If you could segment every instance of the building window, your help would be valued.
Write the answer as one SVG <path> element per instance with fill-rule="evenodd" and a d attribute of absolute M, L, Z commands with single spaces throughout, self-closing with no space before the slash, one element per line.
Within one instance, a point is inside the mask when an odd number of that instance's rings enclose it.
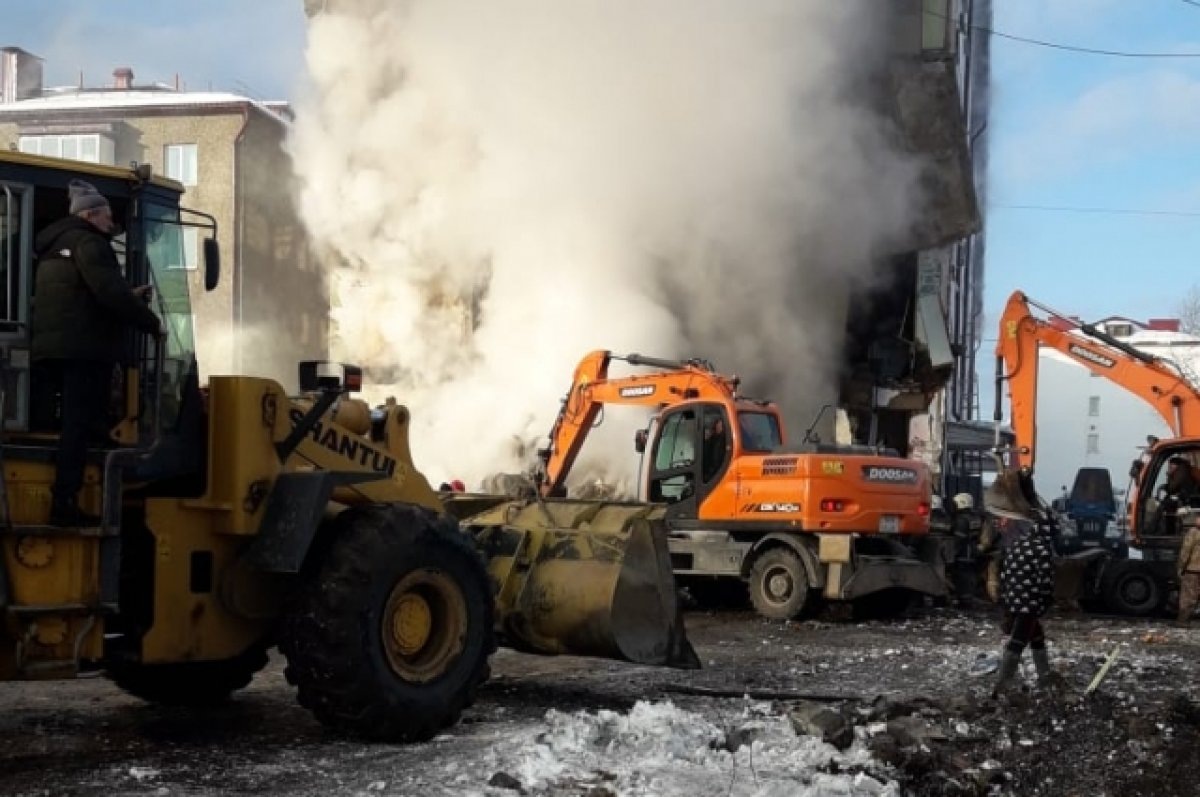
<path fill-rule="evenodd" d="M 948 0 L 923 0 L 923 8 L 921 32 L 921 42 L 922 50 L 945 52 L 949 51 L 952 33 L 954 29 L 951 4 Z"/>
<path fill-rule="evenodd" d="M 55 135 L 21 136 L 19 140 L 20 151 L 31 154 L 68 159 L 107 165 L 114 165 L 115 148 L 111 138 L 97 134 L 66 134 Z"/>
<path fill-rule="evenodd" d="M 165 146 L 166 175 L 186 186 L 197 186 L 198 163 L 197 156 L 197 146 L 193 144 L 173 144 Z"/>
<path fill-rule="evenodd" d="M 1099 434 L 1089 434 L 1087 437 L 1087 454 L 1100 454 L 1099 441 Z"/>
<path fill-rule="evenodd" d="M 1098 417 L 1100 414 L 1100 396 L 1090 396 L 1088 403 L 1088 413 L 1090 417 Z"/>

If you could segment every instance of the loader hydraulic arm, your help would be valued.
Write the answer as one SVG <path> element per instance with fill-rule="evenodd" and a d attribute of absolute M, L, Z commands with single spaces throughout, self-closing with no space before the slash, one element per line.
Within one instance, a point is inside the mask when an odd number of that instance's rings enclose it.
<path fill-rule="evenodd" d="M 1020 466 L 1032 468 L 1036 457 L 1036 413 L 1039 359 L 1038 346 L 1053 348 L 1096 374 L 1114 382 L 1152 405 L 1176 435 L 1200 435 L 1200 392 L 1178 368 L 1168 361 L 1137 349 L 1090 324 L 1081 323 L 1034 301 L 1018 291 L 1011 294 L 1000 322 L 997 346 L 995 419 L 998 424 L 1002 417 L 1003 382 L 1008 381 L 1013 429 L 1016 437 Z M 1049 318 L 1035 317 L 1032 307 L 1046 313 Z M 1049 319 L 1059 319 L 1061 323 L 1055 324 Z"/>
<path fill-rule="evenodd" d="M 603 406 L 607 404 L 641 405 L 655 408 L 705 398 L 720 401 L 734 400 L 740 379 L 717 374 L 709 363 L 701 360 L 674 361 L 633 354 L 620 357 L 602 349 L 587 354 L 577 365 L 571 386 L 551 430 L 549 446 L 539 452 L 541 467 L 538 477 L 538 490 L 544 496 L 559 495 L 578 455 Z M 607 376 L 610 363 L 614 358 L 633 365 L 660 369 L 656 372 L 612 379 Z"/>

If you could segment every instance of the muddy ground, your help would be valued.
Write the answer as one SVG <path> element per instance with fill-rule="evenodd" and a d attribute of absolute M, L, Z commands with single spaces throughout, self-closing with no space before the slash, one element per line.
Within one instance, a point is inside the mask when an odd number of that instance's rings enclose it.
<path fill-rule="evenodd" d="M 197 712 L 153 707 L 126 696 L 102 678 L 47 684 L 0 684 L 0 795 L 169 794 L 488 794 L 616 795 L 603 771 L 531 787 L 487 758 L 501 741 L 518 734 L 536 734 L 550 711 L 628 711 L 639 701 L 669 702 L 727 728 L 733 741 L 746 693 L 780 711 L 819 717 L 835 742 L 865 747 L 871 755 L 870 775 L 902 794 L 1196 795 L 1200 785 L 1200 627 L 1177 629 L 1168 622 L 1057 615 L 1047 622 L 1053 656 L 1067 683 L 1063 693 L 1024 691 L 1000 705 L 987 698 L 999 647 L 992 609 L 917 608 L 900 620 L 860 622 L 827 618 L 795 623 L 768 622 L 737 608 L 688 611 L 686 626 L 705 667 L 698 671 L 673 671 L 573 658 L 541 658 L 500 651 L 493 659 L 494 675 L 460 725 L 429 743 L 404 747 L 362 744 L 329 735 L 296 703 L 282 676 L 278 658 L 229 704 Z M 1105 680 L 1090 697 L 1083 692 L 1113 649 L 1120 651 Z M 757 793 L 753 781 L 743 779 L 739 793 Z"/>

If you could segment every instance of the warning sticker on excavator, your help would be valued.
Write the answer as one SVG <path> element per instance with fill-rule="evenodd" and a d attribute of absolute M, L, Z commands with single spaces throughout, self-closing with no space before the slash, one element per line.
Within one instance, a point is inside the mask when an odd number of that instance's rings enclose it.
<path fill-rule="evenodd" d="M 822 472 L 826 475 L 840 475 L 844 473 L 844 462 L 836 460 L 828 460 L 822 462 Z"/>

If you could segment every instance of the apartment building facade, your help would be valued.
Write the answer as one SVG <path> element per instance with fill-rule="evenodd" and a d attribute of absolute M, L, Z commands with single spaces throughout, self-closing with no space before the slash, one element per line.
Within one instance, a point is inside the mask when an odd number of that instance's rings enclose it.
<path fill-rule="evenodd" d="M 213 216 L 217 222 L 223 273 L 218 289 L 205 293 L 197 230 L 186 231 L 183 261 L 177 267 L 188 272 L 201 374 L 242 373 L 270 376 L 294 388 L 297 361 L 327 356 L 329 305 L 322 266 L 314 256 L 293 203 L 291 160 L 283 147 L 291 119 L 287 104 L 262 102 L 226 92 L 193 92 L 158 83 L 138 85 L 130 68 L 117 68 L 108 86 L 52 88 L 42 86 L 40 59 L 20 48 L 0 48 L 0 146 L 30 153 L 107 164 L 147 164 L 185 186 L 184 206 Z"/>

